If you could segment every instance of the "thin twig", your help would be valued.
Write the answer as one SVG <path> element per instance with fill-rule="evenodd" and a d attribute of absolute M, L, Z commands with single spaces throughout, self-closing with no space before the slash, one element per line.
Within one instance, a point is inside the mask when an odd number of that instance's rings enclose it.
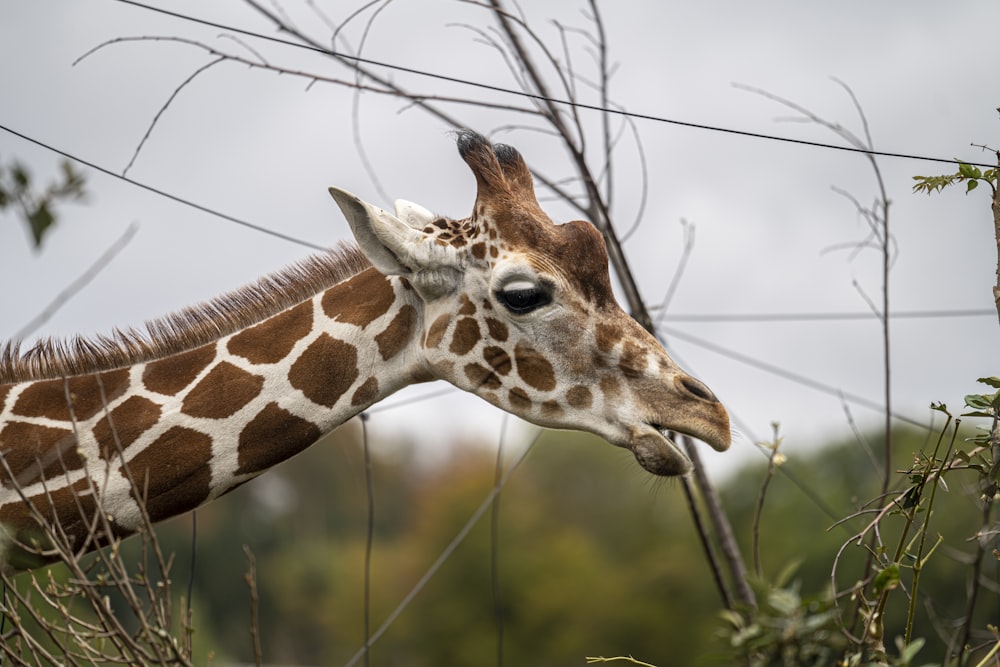
<path fill-rule="evenodd" d="M 690 436 L 682 435 L 685 452 L 693 464 L 693 474 L 709 516 L 715 529 L 722 554 L 732 578 L 731 582 L 739 602 L 749 607 L 756 607 L 756 599 L 747 579 L 746 565 L 741 555 L 730 523 L 723 508 L 720 497 L 708 477 L 694 441 Z"/>
<path fill-rule="evenodd" d="M 364 663 L 366 667 L 370 664 L 371 618 L 371 564 L 374 541 L 375 513 L 374 480 L 373 467 L 367 429 L 368 416 L 362 412 L 360 419 L 362 434 L 362 440 L 367 507 L 366 536 L 363 575 L 363 630 L 365 641 Z"/>
<path fill-rule="evenodd" d="M 246 556 L 248 564 L 248 570 L 245 576 L 245 581 L 248 587 L 250 599 L 250 631 L 255 667 L 261 667 L 263 656 L 259 633 L 259 603 L 257 586 L 256 565 L 254 554 L 247 545 L 243 545 L 243 550 Z"/>
<path fill-rule="evenodd" d="M 752 526 L 752 552 L 755 572 L 759 580 L 763 578 L 763 570 L 759 547 L 760 543 L 759 536 L 760 525 L 766 496 L 769 485 L 776 471 L 779 459 L 779 449 L 781 441 L 778 424 L 774 422 L 772 439 L 766 472 L 760 488 L 754 510 Z"/>
<path fill-rule="evenodd" d="M 121 236 L 112 243 L 88 268 L 65 287 L 37 314 L 12 335 L 12 340 L 23 340 L 32 334 L 56 314 L 61 307 L 71 300 L 112 262 L 117 255 L 124 249 L 137 233 L 139 226 L 137 222 L 131 222 Z"/>

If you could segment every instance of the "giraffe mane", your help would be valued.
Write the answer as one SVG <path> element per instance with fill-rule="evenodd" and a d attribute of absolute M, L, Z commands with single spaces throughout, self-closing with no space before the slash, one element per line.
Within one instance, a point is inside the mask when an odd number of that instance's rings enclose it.
<path fill-rule="evenodd" d="M 278 271 L 264 276 L 252 283 L 204 302 L 146 322 L 143 328 L 115 329 L 108 335 L 39 340 L 32 348 L 21 352 L 21 341 L 10 341 L 0 347 L 0 385 L 107 371 L 149 361 L 189 350 L 258 323 L 323 291 L 371 267 L 370 262 L 357 246 L 340 244 L 337 248 L 310 257 Z"/>

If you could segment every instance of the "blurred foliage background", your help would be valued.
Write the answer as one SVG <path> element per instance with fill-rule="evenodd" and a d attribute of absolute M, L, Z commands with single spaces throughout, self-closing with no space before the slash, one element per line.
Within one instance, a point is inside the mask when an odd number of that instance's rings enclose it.
<path fill-rule="evenodd" d="M 657 665 L 733 664 L 734 654 L 720 613 L 720 602 L 676 481 L 654 479 L 639 469 L 629 453 L 588 435 L 546 431 L 513 473 L 500 498 L 498 537 L 494 553 L 489 511 L 371 650 L 371 665 L 497 665 L 498 614 L 502 618 L 503 662 L 512 665 L 582 665 L 586 656 L 630 655 Z M 197 512 L 196 563 L 191 571 L 192 521 L 190 515 L 161 524 L 158 534 L 165 551 L 174 553 L 173 586 L 179 597 L 192 593 L 195 664 L 227 665 L 254 661 L 245 544 L 256 559 L 260 638 L 265 665 L 345 665 L 364 643 L 363 578 L 368 518 L 361 430 L 354 421 L 299 456 Z M 375 510 L 371 570 L 371 629 L 378 628 L 491 492 L 496 472 L 496 443 L 463 443 L 437 465 L 427 465 L 407 443 L 372 442 Z M 785 588 L 800 595 L 803 610 L 829 603 L 832 570 L 839 547 L 872 518 L 865 515 L 833 527 L 877 494 L 880 481 L 870 453 L 881 451 L 877 436 L 867 442 L 834 443 L 817 451 L 797 452 L 793 442 L 781 445 L 788 458 L 770 483 L 759 524 L 763 589 L 781 572 L 794 568 Z M 952 474 L 948 491 L 937 501 L 932 531 L 945 539 L 926 569 L 914 634 L 929 639 L 920 659 L 941 659 L 952 621 L 962 615 L 969 569 L 963 558 L 978 527 L 976 491 Z M 762 458 L 719 485 L 745 553 L 749 554 L 754 512 L 768 461 Z M 865 554 L 860 546 L 848 546 L 838 564 L 838 588 L 845 589 L 861 576 Z M 894 435 L 902 474 L 910 454 L 934 445 L 931 432 L 905 431 Z M 1000 620 L 1000 597 L 994 589 L 981 597 L 974 628 Z M 906 608 L 889 609 L 886 638 L 899 634 Z M 497 557 L 499 603 L 494 602 L 492 558 Z M 882 523 L 883 539 L 891 544 L 892 517 Z M 905 489 L 907 475 L 899 474 L 899 490 Z M 904 595 L 892 602 L 905 607 Z"/>

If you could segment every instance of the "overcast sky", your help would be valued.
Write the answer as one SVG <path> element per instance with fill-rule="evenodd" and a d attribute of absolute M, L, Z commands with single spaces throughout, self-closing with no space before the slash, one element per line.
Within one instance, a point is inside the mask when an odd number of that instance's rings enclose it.
<path fill-rule="evenodd" d="M 695 227 L 694 251 L 664 320 L 671 354 L 719 395 L 751 438 L 766 438 L 772 421 L 781 423 L 789 456 L 850 433 L 840 398 L 719 353 L 718 347 L 880 405 L 883 397 L 881 332 L 876 319 L 793 322 L 688 321 L 684 315 L 867 313 L 866 298 L 880 299 L 880 255 L 831 249 L 866 238 L 867 226 L 838 187 L 867 205 L 878 195 L 871 169 L 864 156 L 641 120 L 636 125 L 648 163 L 649 194 L 641 224 L 625 245 L 648 302 L 661 302 L 682 253 L 685 220 Z M 851 100 L 831 76 L 850 85 L 864 109 L 877 150 L 990 162 L 992 157 L 969 144 L 1000 144 L 995 52 L 1000 6 L 995 1 L 944 5 L 928 2 L 647 2 L 608 3 L 603 8 L 614 75 L 613 100 L 629 111 L 714 126 L 836 143 L 838 137 L 812 124 L 783 122 L 789 111 L 733 83 L 766 89 L 861 133 Z M 350 238 L 348 227 L 325 190 L 336 184 L 384 207 L 390 204 L 363 168 L 351 125 L 355 96 L 347 89 L 222 63 L 194 79 L 162 114 L 128 177 L 228 214 L 323 246 Z M 110 38 L 144 36 L 185 37 L 321 74 L 345 77 L 346 69 L 325 59 L 243 36 L 236 42 L 212 29 L 112 0 L 4 0 L 0 32 L 0 124 L 119 173 L 176 87 L 212 58 L 192 46 L 163 42 L 129 42 L 104 48 L 75 66 L 73 60 Z M 41 252 L 32 251 L 25 229 L 10 213 L 0 219 L 1 341 L 13 335 L 136 221 L 139 233 L 111 264 L 35 335 L 91 334 L 142 321 L 229 290 L 309 254 L 310 250 L 165 199 L 85 168 L 90 196 L 87 205 L 67 206 Z M 996 260 L 987 192 L 911 195 L 912 175 L 951 172 L 949 165 L 886 157 L 879 160 L 891 201 L 890 224 L 897 252 L 890 278 L 892 311 L 983 310 L 985 316 L 891 320 L 894 410 L 912 420 L 929 421 L 932 400 L 960 408 L 962 395 L 977 390 L 976 377 L 1000 373 L 997 316 L 989 313 Z M 358 100 L 358 132 L 387 197 L 410 199 L 446 216 L 465 217 L 471 210 L 475 186 L 443 123 L 391 99 L 365 95 Z M 508 88 L 515 84 L 502 58 L 462 24 L 489 27 L 487 12 L 469 4 L 423 0 L 388 4 L 370 28 L 366 57 Z M 418 433 L 433 443 L 472 436 L 495 440 L 501 415 L 477 399 L 454 393 L 406 408 L 376 412 L 374 434 Z M 530 164 L 558 179 L 570 173 L 563 151 L 542 134 L 514 129 L 493 136 L 518 147 Z M 159 2 L 176 11 L 271 35 L 275 30 L 246 5 L 233 2 Z M 629 226 L 638 211 L 639 171 L 634 143 L 624 141 L 617 155 L 615 215 L 620 227 Z M 562 56 L 553 18 L 568 26 L 587 27 L 580 4 L 533 1 L 529 17 L 543 38 Z M 42 183 L 56 172 L 59 156 L 0 130 L 0 161 L 22 160 Z M 412 90 L 525 105 L 527 101 L 398 72 L 385 73 Z M 521 115 L 456 105 L 448 109 L 481 133 L 525 121 Z M 728 454 L 703 453 L 713 471 L 734 471 L 756 452 L 744 441 Z M 310 34 L 328 40 L 328 27 L 302 3 L 281 3 Z M 593 79 L 593 66 L 580 38 L 569 44 L 576 71 Z M 847 403 L 862 428 L 879 424 L 878 411 Z M 329 19 L 342 20 L 355 5 L 328 1 Z M 386 405 L 435 390 L 425 386 L 389 399 Z M 364 26 L 355 23 L 344 34 L 356 46 Z M 562 206 L 550 207 L 557 222 L 576 216 Z M 597 129 L 597 114 L 582 110 L 589 128 Z"/>

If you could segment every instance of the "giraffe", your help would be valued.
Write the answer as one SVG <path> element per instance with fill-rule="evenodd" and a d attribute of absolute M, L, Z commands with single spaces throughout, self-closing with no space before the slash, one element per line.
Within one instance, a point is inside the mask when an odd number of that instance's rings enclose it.
<path fill-rule="evenodd" d="M 41 342 L 24 354 L 11 342 L 0 353 L 0 559 L 7 564 L 29 552 L 28 567 L 53 556 L 38 531 L 41 524 L 59 529 L 76 551 L 84 552 L 141 529 L 144 512 L 153 522 L 184 513 L 216 498 L 313 444 L 329 431 L 407 384 L 443 379 L 511 413 L 541 426 L 589 431 L 631 451 L 643 469 L 660 476 L 687 474 L 691 463 L 666 435 L 667 430 L 690 434 L 722 452 L 730 446 L 728 412 L 704 384 L 680 370 L 657 341 L 619 307 L 611 290 L 606 249 L 601 234 L 586 221 L 555 225 L 538 205 L 529 170 L 518 151 L 466 130 L 457 134 L 458 151 L 475 176 L 477 192 L 472 216 L 459 220 L 437 216 L 417 204 L 397 200 L 394 215 L 335 187 L 329 191 L 349 223 L 357 243 L 312 258 L 233 293 L 146 324 L 146 330 L 117 330 L 105 337 Z"/>

